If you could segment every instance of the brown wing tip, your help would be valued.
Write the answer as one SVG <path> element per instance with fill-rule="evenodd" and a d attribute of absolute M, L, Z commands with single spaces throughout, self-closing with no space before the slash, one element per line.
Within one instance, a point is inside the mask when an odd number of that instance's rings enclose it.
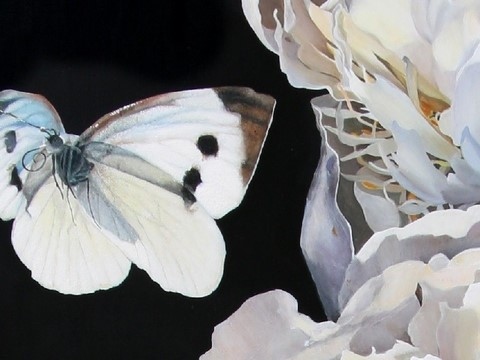
<path fill-rule="evenodd" d="M 248 185 L 253 175 L 270 125 L 272 120 L 273 111 L 275 106 L 275 99 L 268 95 L 260 94 L 249 88 L 239 87 L 223 87 L 221 88 L 216 88 L 215 91 L 224 104 L 225 108 L 231 112 L 238 113 L 241 117 L 241 127 L 244 134 L 244 138 L 246 150 L 246 158 L 242 167 L 242 173 L 244 184 Z"/>

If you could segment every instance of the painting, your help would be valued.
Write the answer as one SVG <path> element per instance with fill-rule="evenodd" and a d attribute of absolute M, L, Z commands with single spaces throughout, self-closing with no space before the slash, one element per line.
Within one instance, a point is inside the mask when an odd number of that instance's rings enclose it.
<path fill-rule="evenodd" d="M 41 4 L 8 0 L 2 10 L 0 98 L 1 167 L 0 210 L 2 292 L 0 296 L 2 333 L 1 359 L 59 358 L 64 359 L 107 358 L 232 360 L 253 359 L 477 359 L 480 316 L 477 279 L 480 266 L 480 191 L 477 88 L 480 81 L 480 7 L 475 1 L 425 0 L 260 0 L 131 2 L 120 0 L 113 5 L 57 0 Z"/>

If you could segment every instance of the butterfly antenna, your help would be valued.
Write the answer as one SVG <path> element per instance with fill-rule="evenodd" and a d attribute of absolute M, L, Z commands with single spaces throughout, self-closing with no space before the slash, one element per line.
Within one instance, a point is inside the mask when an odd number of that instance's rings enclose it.
<path fill-rule="evenodd" d="M 46 133 L 49 137 L 54 136 L 58 136 L 59 134 L 55 129 L 51 128 L 45 128 L 41 127 L 39 128 L 41 132 Z"/>
<path fill-rule="evenodd" d="M 38 171 L 43 168 L 45 164 L 47 156 L 43 152 L 39 152 L 40 148 L 42 147 L 37 147 L 39 148 L 32 149 L 28 151 L 23 155 L 22 160 L 22 166 L 26 171 L 30 172 L 34 172 Z M 42 156 L 41 163 L 38 167 L 38 168 L 29 167 L 29 164 L 26 163 L 26 157 L 31 153 L 36 151 L 37 152 L 34 156 L 32 160 L 34 164 L 37 164 L 38 160 L 37 158 L 40 154 Z"/>
<path fill-rule="evenodd" d="M 10 116 L 19 121 L 25 124 L 33 127 L 40 130 L 40 131 L 45 133 L 50 136 L 56 135 L 58 136 L 59 134 L 55 129 L 51 128 L 45 128 L 28 122 L 12 113 L 6 112 L 0 109 L 0 115 L 5 115 Z"/>
<path fill-rule="evenodd" d="M 33 127 L 38 129 L 43 132 L 44 128 L 30 123 L 21 118 L 20 118 L 12 113 L 6 112 L 5 111 L 0 109 L 0 115 L 5 115 L 10 116 L 19 121 Z"/>

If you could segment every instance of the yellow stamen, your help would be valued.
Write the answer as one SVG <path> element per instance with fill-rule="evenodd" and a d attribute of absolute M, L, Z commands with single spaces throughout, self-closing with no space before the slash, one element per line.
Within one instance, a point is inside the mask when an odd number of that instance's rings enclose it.
<path fill-rule="evenodd" d="M 372 182 L 365 180 L 361 182 L 362 186 L 369 190 L 379 190 L 380 188 L 380 187 Z"/>

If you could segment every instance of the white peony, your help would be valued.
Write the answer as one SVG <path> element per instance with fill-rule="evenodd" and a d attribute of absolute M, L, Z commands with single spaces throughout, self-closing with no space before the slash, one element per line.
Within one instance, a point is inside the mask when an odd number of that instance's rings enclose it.
<path fill-rule="evenodd" d="M 321 159 L 314 178 L 307 203 L 302 234 L 302 248 L 328 315 L 334 320 L 341 310 L 337 297 L 345 279 L 345 272 L 353 257 L 373 232 L 410 223 L 433 211 L 455 208 L 465 209 L 480 202 L 480 120 L 480 102 L 475 100 L 480 91 L 480 2 L 473 0 L 332 0 L 243 0 L 244 13 L 260 40 L 271 50 L 279 55 L 281 68 L 294 86 L 328 90 L 329 94 L 312 100 L 322 138 Z"/>
<path fill-rule="evenodd" d="M 344 286 L 340 294 L 341 314 L 336 322 L 329 321 L 316 323 L 306 316 L 298 313 L 296 300 L 287 293 L 277 290 L 253 297 L 246 302 L 228 319 L 216 327 L 212 339 L 212 349 L 202 356 L 201 360 L 212 360 L 273 359 L 277 360 L 336 359 L 350 360 L 371 359 L 449 359 L 456 360 L 479 359 L 480 353 L 480 248 L 474 248 L 480 244 L 480 206 L 474 206 L 467 211 L 449 210 L 429 214 L 417 221 L 402 228 L 391 229 L 375 234 L 359 252 L 350 266 Z M 392 258 L 385 254 L 396 254 Z"/>

